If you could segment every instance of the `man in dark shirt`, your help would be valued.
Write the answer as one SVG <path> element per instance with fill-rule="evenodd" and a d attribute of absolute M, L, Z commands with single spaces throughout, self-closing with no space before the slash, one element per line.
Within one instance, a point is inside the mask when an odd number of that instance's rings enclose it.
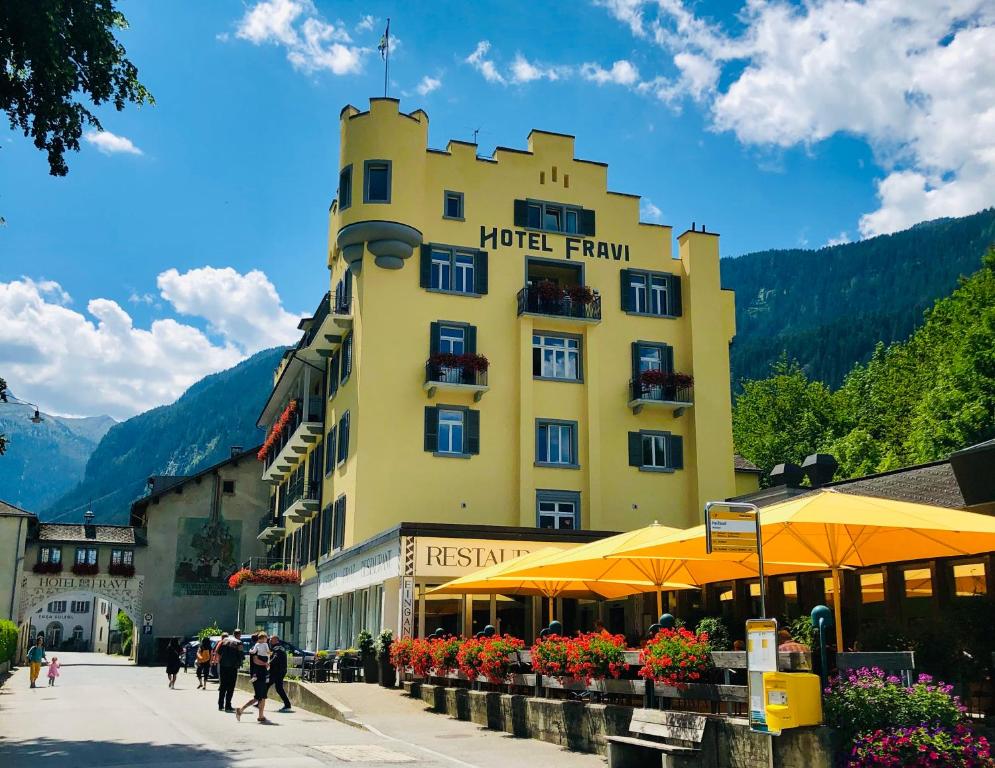
<path fill-rule="evenodd" d="M 288 667 L 288 661 L 287 654 L 278 636 L 274 635 L 268 639 L 271 649 L 269 673 L 270 684 L 281 698 L 284 706 L 278 711 L 283 712 L 292 712 L 291 703 L 285 691 L 284 682 Z"/>
<path fill-rule="evenodd" d="M 238 672 L 242 664 L 244 655 L 240 630 L 236 629 L 231 637 L 222 640 L 218 651 L 219 663 L 219 688 L 218 707 L 220 711 L 233 712 L 232 699 L 234 693 Z"/>

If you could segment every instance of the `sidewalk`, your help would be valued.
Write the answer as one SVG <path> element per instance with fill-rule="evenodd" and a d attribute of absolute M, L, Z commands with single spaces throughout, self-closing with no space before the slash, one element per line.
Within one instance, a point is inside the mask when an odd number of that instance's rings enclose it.
<path fill-rule="evenodd" d="M 420 748 L 459 765 L 471 768 L 503 768 L 540 765 L 544 768 L 604 768 L 606 761 L 602 756 L 570 751 L 552 744 L 532 739 L 520 739 L 503 732 L 489 730 L 471 722 L 461 721 L 428 711 L 424 702 L 404 696 L 400 689 L 387 689 L 378 685 L 329 683 L 308 684 L 308 688 L 330 703 L 335 703 L 342 710 L 343 720 L 351 720 L 353 724 L 361 724 L 379 734 Z"/>

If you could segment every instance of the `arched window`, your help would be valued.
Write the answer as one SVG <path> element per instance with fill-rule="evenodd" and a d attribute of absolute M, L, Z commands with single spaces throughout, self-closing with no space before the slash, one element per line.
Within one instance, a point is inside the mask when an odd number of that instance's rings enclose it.
<path fill-rule="evenodd" d="M 63 627 L 61 623 L 57 622 L 50 622 L 47 626 L 45 632 L 45 646 L 51 649 L 57 649 L 61 644 L 63 637 Z"/>

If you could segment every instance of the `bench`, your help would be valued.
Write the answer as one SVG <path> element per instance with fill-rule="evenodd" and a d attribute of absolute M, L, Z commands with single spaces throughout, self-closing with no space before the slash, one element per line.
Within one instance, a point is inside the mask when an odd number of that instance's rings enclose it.
<path fill-rule="evenodd" d="M 634 709 L 629 728 L 630 736 L 608 736 L 608 768 L 642 768 L 653 765 L 669 768 L 689 768 L 700 765 L 701 744 L 704 737 L 707 720 L 705 716 L 687 712 L 665 711 L 650 709 Z"/>

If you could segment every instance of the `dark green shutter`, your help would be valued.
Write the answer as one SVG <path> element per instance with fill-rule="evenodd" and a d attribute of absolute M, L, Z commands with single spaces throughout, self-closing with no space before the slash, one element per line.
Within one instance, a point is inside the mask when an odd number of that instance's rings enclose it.
<path fill-rule="evenodd" d="M 420 267 L 420 287 L 425 288 L 429 288 L 431 284 L 431 247 L 428 243 L 421 246 Z"/>
<path fill-rule="evenodd" d="M 467 353 L 472 354 L 477 353 L 477 330 L 475 326 L 469 325 L 466 329 L 465 347 Z"/>
<path fill-rule="evenodd" d="M 440 344 L 440 323 L 434 320 L 430 325 L 430 354 L 434 355 L 439 352 Z"/>
<path fill-rule="evenodd" d="M 679 275 L 671 275 L 669 289 L 670 306 L 668 308 L 668 314 L 675 316 L 682 316 L 682 310 L 681 279 Z"/>
<path fill-rule="evenodd" d="M 594 236 L 596 232 L 595 221 L 595 210 L 581 209 L 579 217 L 579 224 L 580 234 L 587 236 Z"/>
<path fill-rule="evenodd" d="M 341 380 L 343 384 L 348 380 L 352 372 L 353 354 L 353 334 L 351 331 L 346 337 L 342 345 Z"/>
<path fill-rule="evenodd" d="M 350 425 L 351 417 L 348 411 L 343 416 L 340 424 L 339 435 L 339 448 L 341 456 L 341 460 L 347 460 L 349 453 Z"/>
<path fill-rule="evenodd" d="M 344 536 L 345 532 L 347 508 L 346 501 L 346 497 L 343 496 L 339 499 L 340 503 L 340 507 L 336 519 L 338 527 L 337 543 L 338 547 L 344 546 Z"/>
<path fill-rule="evenodd" d="M 670 465 L 672 469 L 684 469 L 683 456 L 683 437 L 676 435 L 669 435 Z"/>
<path fill-rule="evenodd" d="M 426 406 L 424 412 L 424 451 L 435 452 L 438 446 L 438 415 L 436 407 Z"/>
<path fill-rule="evenodd" d="M 331 398 L 336 394 L 339 383 L 339 353 L 334 353 L 329 359 L 328 365 L 329 365 L 328 379 L 329 385 L 328 397 Z"/>
<path fill-rule="evenodd" d="M 523 228 L 527 227 L 528 215 L 528 205 L 526 200 L 514 200 L 514 226 L 517 227 Z"/>
<path fill-rule="evenodd" d="M 325 469 L 326 474 L 330 473 L 333 469 L 336 463 L 336 427 L 333 425 L 328 431 L 326 440 Z"/>
<path fill-rule="evenodd" d="M 347 308 L 347 312 L 351 313 L 352 287 L 352 274 L 351 270 L 346 270 L 342 278 L 343 284 L 343 297 L 345 305 Z"/>
<path fill-rule="evenodd" d="M 632 301 L 632 297 L 630 289 L 630 270 L 626 269 L 621 269 L 620 274 L 621 304 L 621 309 L 626 312 L 633 311 Z"/>
<path fill-rule="evenodd" d="M 628 450 L 629 458 L 628 462 L 630 466 L 642 467 L 642 440 L 640 432 L 628 432 Z"/>
<path fill-rule="evenodd" d="M 663 345 L 663 362 L 665 366 L 665 370 L 668 372 L 674 372 L 674 348 L 668 345 Z"/>
<path fill-rule="evenodd" d="M 477 294 L 483 295 L 488 293 L 488 253 L 483 251 L 477 251 L 475 255 L 474 276 L 474 289 Z"/>
<path fill-rule="evenodd" d="M 466 428 L 467 444 L 464 448 L 465 452 L 474 455 L 480 454 L 480 434 L 479 411 L 475 410 L 468 410 L 466 413 Z"/>
<path fill-rule="evenodd" d="M 533 376 L 541 376 L 542 370 L 541 350 L 533 344 Z"/>
<path fill-rule="evenodd" d="M 631 349 L 632 379 L 638 379 L 640 374 L 640 346 L 638 342 L 631 342 Z"/>

